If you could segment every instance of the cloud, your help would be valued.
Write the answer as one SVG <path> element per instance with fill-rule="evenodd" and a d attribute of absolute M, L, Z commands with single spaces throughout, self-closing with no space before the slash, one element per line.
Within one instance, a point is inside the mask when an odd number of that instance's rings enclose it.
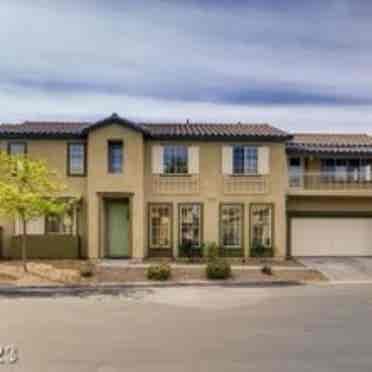
<path fill-rule="evenodd" d="M 22 117 L 76 118 L 95 117 L 115 110 L 126 116 L 150 119 L 186 119 L 241 121 L 271 121 L 295 130 L 330 129 L 348 130 L 352 127 L 367 131 L 371 121 L 372 104 L 371 75 L 372 53 L 372 27 L 370 20 L 372 9 L 368 2 L 348 1 L 281 2 L 267 1 L 248 2 L 178 1 L 62 1 L 17 1 L 3 0 L 0 6 L 0 47 L 3 52 L 0 61 L 1 121 L 14 121 Z"/>

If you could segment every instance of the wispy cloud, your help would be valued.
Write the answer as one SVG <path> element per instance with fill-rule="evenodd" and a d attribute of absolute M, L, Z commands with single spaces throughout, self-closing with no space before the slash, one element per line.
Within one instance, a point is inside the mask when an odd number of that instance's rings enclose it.
<path fill-rule="evenodd" d="M 238 121 L 270 121 L 285 128 L 297 130 L 370 130 L 372 110 L 372 26 L 370 22 L 372 7 L 368 2 L 351 0 L 317 1 L 312 2 L 272 1 L 229 2 L 221 1 L 138 1 L 134 2 L 100 1 L 2 0 L 0 7 L 0 95 L 2 106 L 0 121 L 14 121 L 26 118 L 51 118 L 92 119 L 116 110 L 125 116 L 146 119 L 180 119 Z"/>

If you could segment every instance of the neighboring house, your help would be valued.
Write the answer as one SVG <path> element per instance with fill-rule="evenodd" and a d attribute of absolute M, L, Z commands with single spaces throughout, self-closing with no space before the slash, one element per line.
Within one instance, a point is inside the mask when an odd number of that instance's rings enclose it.
<path fill-rule="evenodd" d="M 287 145 L 289 176 L 289 187 L 287 195 L 288 235 L 288 253 L 297 256 L 319 256 L 323 255 L 338 256 L 361 256 L 372 255 L 372 180 L 371 176 L 372 154 L 372 138 L 366 135 L 350 134 L 297 134 Z"/>
<path fill-rule="evenodd" d="M 189 243 L 197 248 L 206 242 L 217 242 L 224 256 L 247 257 L 258 247 L 279 257 L 290 255 L 372 255 L 372 184 L 371 179 L 372 139 L 365 135 L 292 135 L 266 124 L 175 124 L 135 123 L 114 115 L 96 123 L 27 122 L 19 125 L 0 125 L 0 147 L 10 153 L 25 153 L 29 156 L 47 161 L 51 169 L 58 170 L 60 180 L 69 187 L 62 197 L 78 197 L 81 203 L 65 216 L 47 216 L 31 222 L 28 227 L 31 234 L 29 241 L 31 256 L 38 257 L 142 258 L 149 256 L 162 257 L 179 256 L 181 244 Z M 17 222 L 2 218 L 0 224 L 3 228 L 2 257 L 19 256 L 19 227 Z"/>

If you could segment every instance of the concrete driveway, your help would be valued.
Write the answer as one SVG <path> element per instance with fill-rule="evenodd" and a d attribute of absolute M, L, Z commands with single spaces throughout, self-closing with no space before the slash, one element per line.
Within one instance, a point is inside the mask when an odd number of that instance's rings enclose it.
<path fill-rule="evenodd" d="M 299 261 L 306 266 L 319 271 L 329 279 L 329 280 L 339 282 L 357 282 L 372 281 L 372 257 L 307 257 L 305 258 L 298 258 Z"/>

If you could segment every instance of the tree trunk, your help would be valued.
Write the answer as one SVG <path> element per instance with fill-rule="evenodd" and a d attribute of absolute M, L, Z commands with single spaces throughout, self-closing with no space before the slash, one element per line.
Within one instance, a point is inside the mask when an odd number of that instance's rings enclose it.
<path fill-rule="evenodd" d="M 22 224 L 23 222 L 23 226 L 22 243 L 22 260 L 23 264 L 24 272 L 27 272 L 28 271 L 27 266 L 27 253 L 26 249 L 27 231 L 27 224 L 25 219 L 23 219 Z"/>

